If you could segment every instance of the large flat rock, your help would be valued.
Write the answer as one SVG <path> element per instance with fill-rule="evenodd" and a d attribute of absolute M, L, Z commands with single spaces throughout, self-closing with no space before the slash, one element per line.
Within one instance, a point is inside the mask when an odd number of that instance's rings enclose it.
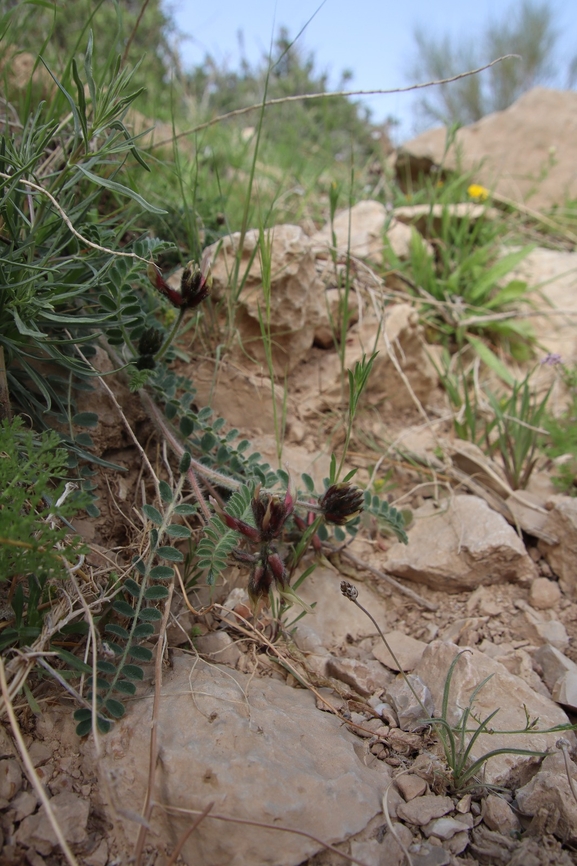
<path fill-rule="evenodd" d="M 399 577 L 425 584 L 435 589 L 453 592 L 476 589 L 479 585 L 499 583 L 503 581 L 525 581 L 537 576 L 536 568 L 518 535 L 502 516 L 491 510 L 484 500 L 475 496 L 459 495 L 441 503 L 441 508 L 435 508 L 434 503 L 427 503 L 414 512 L 414 525 L 409 531 L 409 542 L 407 546 L 397 543 L 391 546 L 383 564 L 385 570 Z"/>
<path fill-rule="evenodd" d="M 308 691 L 291 688 L 274 679 L 261 679 L 197 660 L 191 655 L 175 654 L 172 672 L 163 686 L 158 723 L 160 757 L 153 798 L 164 805 L 186 809 L 203 809 L 213 800 L 213 813 L 306 831 L 333 844 L 361 831 L 381 809 L 381 797 L 391 777 L 388 767 L 379 761 L 373 770 L 362 763 L 354 748 L 359 742 L 335 716 L 317 711 L 314 696 Z M 319 844 L 304 836 L 206 818 L 188 839 L 181 853 L 185 863 L 220 866 L 296 866 L 322 849 Z M 98 767 L 112 779 L 116 807 L 139 811 L 147 786 L 152 699 L 145 699 L 134 704 L 129 713 L 103 741 L 106 752 Z M 190 824 L 190 818 L 155 808 L 148 837 L 154 844 L 165 839 L 172 849 Z M 122 830 L 133 844 L 139 825 L 125 820 Z"/>

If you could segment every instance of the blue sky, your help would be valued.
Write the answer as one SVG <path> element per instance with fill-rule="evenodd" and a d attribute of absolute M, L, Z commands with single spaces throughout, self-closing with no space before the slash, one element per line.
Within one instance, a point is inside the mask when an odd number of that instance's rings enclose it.
<path fill-rule="evenodd" d="M 354 73 L 351 89 L 393 88 L 408 85 L 407 72 L 415 53 L 413 30 L 418 24 L 430 34 L 441 36 L 448 32 L 455 37 L 473 38 L 482 32 L 489 21 L 502 19 L 503 12 L 515 5 L 501 0 L 382 0 L 327 0 L 301 36 L 300 45 L 315 56 L 318 70 L 329 72 L 331 84 L 336 87 L 341 70 L 348 68 Z M 188 37 L 181 43 L 185 63 L 200 64 L 207 52 L 234 69 L 238 64 L 240 53 L 238 34 L 242 30 L 245 54 L 249 61 L 256 61 L 269 47 L 272 35 L 283 24 L 293 38 L 319 6 L 321 0 L 218 0 L 208 3 L 197 0 L 171 0 L 168 5 L 181 32 Z M 563 69 L 577 53 L 577 0 L 551 0 L 559 35 L 557 64 Z M 390 114 L 401 120 L 400 138 L 408 138 L 414 132 L 413 94 L 400 94 L 367 98 L 375 121 L 383 120 Z M 565 87 L 565 79 L 561 75 L 550 86 Z"/>

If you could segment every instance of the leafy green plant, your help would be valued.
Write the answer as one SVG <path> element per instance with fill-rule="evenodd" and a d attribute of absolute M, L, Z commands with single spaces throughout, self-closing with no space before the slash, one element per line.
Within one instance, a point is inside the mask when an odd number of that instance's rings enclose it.
<path fill-rule="evenodd" d="M 95 80 L 92 71 L 92 41 L 90 37 L 84 59 L 83 79 L 74 59 L 61 80 L 54 78 L 55 96 L 22 119 L 22 128 L 9 129 L 0 136 L 0 244 L 0 278 L 4 287 L 0 297 L 0 350 L 4 357 L 9 396 L 41 426 L 61 424 L 68 447 L 85 457 L 89 447 L 87 434 L 76 435 L 74 428 L 83 424 L 76 416 L 74 391 L 90 389 L 91 368 L 87 360 L 95 355 L 94 341 L 104 332 L 112 343 L 126 343 L 132 356 L 138 355 L 132 342 L 145 327 L 148 311 L 134 291 L 134 283 L 146 280 L 146 262 L 164 246 L 149 239 L 137 240 L 130 251 L 118 249 L 130 226 L 115 210 L 133 200 L 141 209 L 158 210 L 119 179 L 124 161 L 132 158 L 147 167 L 122 119 L 140 91 L 132 89 L 132 73 L 117 64 L 104 80 Z M 60 119 L 65 104 L 69 115 Z M 62 156 L 54 160 L 55 150 Z"/>
<path fill-rule="evenodd" d="M 423 723 L 432 725 L 437 733 L 443 748 L 446 763 L 450 774 L 449 781 L 450 789 L 461 794 L 483 785 L 476 777 L 490 759 L 501 754 L 511 754 L 540 757 L 545 757 L 546 752 L 509 747 L 490 750 L 473 761 L 472 754 L 479 737 L 484 734 L 528 734 L 532 732 L 549 733 L 574 729 L 572 725 L 561 725 L 545 730 L 537 729 L 538 719 L 531 719 L 525 708 L 526 725 L 523 729 L 511 731 L 498 731 L 489 726 L 499 711 L 498 707 L 483 719 L 477 719 L 474 714 L 474 707 L 477 696 L 493 675 L 486 677 L 473 690 L 466 706 L 461 713 L 459 721 L 455 726 L 449 720 L 451 713 L 449 704 L 452 679 L 456 666 L 466 650 L 457 654 L 450 665 L 444 684 L 442 705 L 439 716 L 423 719 Z M 472 719 L 477 727 L 469 728 Z"/>
<path fill-rule="evenodd" d="M 541 439 L 547 432 L 541 425 L 544 417 L 547 403 L 551 392 L 551 387 L 539 400 L 530 385 L 530 371 L 521 382 L 515 382 L 511 394 L 500 398 L 490 393 L 488 397 L 494 413 L 494 420 L 487 425 L 486 436 L 488 444 L 487 449 L 489 454 L 499 453 L 507 480 L 513 489 L 525 489 L 538 457 L 538 449 Z"/>
<path fill-rule="evenodd" d="M 501 345 L 519 359 L 525 359 L 534 337 L 527 321 L 496 315 L 511 311 L 519 303 L 526 303 L 526 282 L 514 279 L 502 285 L 507 277 L 531 251 L 530 245 L 503 255 L 499 242 L 498 226 L 489 220 L 454 216 L 447 204 L 443 204 L 440 228 L 434 241 L 435 257 L 431 256 L 420 235 L 414 231 L 411 239 L 409 260 L 405 266 L 389 248 L 388 259 L 392 267 L 407 274 L 409 288 L 420 300 L 421 314 L 432 335 L 452 349 L 469 344 L 487 365 L 509 382 L 510 375 L 489 343 Z"/>
<path fill-rule="evenodd" d="M 6 584 L 12 580 L 8 597 L 14 612 L 14 625 L 5 627 L 0 633 L 0 648 L 21 641 L 30 642 L 40 633 L 43 617 L 39 602 L 48 586 L 66 577 L 66 562 L 73 564 L 85 549 L 78 537 L 72 537 L 69 525 L 63 525 L 86 504 L 86 495 L 70 494 L 62 479 L 67 473 L 67 453 L 60 445 L 60 438 L 55 432 L 38 435 L 25 428 L 21 418 L 0 422 L 0 586 L 4 585 L 2 596 L 7 590 Z"/>
<path fill-rule="evenodd" d="M 444 356 L 444 371 L 439 373 L 441 380 L 455 413 L 453 424 L 458 437 L 472 442 L 482 448 L 488 456 L 499 455 L 508 483 L 514 490 L 526 487 L 537 460 L 544 436 L 549 432 L 545 428 L 546 410 L 551 388 L 539 399 L 530 384 L 534 370 L 528 372 L 521 382 L 513 381 L 510 393 L 498 396 L 488 391 L 484 400 L 481 394 L 478 383 L 471 382 L 471 373 L 461 369 L 459 375 L 451 371 L 448 357 Z"/>
<path fill-rule="evenodd" d="M 562 365 L 561 358 L 557 355 L 546 357 L 545 362 L 551 357 L 553 364 L 559 364 L 563 381 L 568 390 L 569 400 L 567 407 L 558 417 L 547 411 L 541 423 L 549 435 L 543 450 L 552 458 L 563 457 L 563 461 L 557 464 L 556 473 L 552 475 L 553 482 L 562 492 L 573 496 L 577 495 L 577 366 Z"/>

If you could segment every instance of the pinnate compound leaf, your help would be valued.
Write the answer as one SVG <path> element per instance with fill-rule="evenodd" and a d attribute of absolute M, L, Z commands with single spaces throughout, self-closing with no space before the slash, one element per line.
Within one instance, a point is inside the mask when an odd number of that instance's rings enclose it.
<path fill-rule="evenodd" d="M 75 732 L 78 737 L 82 738 L 88 735 L 91 731 L 92 727 L 91 717 L 80 722 L 76 727 Z"/>
<path fill-rule="evenodd" d="M 149 623 L 141 622 L 135 627 L 133 634 L 135 639 L 140 640 L 147 638 L 154 634 L 154 627 Z"/>
<path fill-rule="evenodd" d="M 140 586 L 133 579 L 129 578 L 124 581 L 123 587 L 128 593 L 134 597 L 138 597 L 140 594 Z"/>
<path fill-rule="evenodd" d="M 188 503 L 182 503 L 177 505 L 174 510 L 176 514 L 183 515 L 191 515 L 197 512 L 197 507 Z"/>
<path fill-rule="evenodd" d="M 81 708 L 74 711 L 73 717 L 75 721 L 84 721 L 92 718 L 92 711 L 87 708 Z"/>
<path fill-rule="evenodd" d="M 105 627 L 105 632 L 111 634 L 115 635 L 115 636 L 125 640 L 129 639 L 129 632 L 123 627 L 119 625 L 115 624 L 107 624 Z"/>
<path fill-rule="evenodd" d="M 102 673 L 109 674 L 114 674 L 116 671 L 116 666 L 112 663 L 105 660 L 97 660 L 97 670 Z"/>
<path fill-rule="evenodd" d="M 168 503 L 172 501 L 173 496 L 172 491 L 169 484 L 165 481 L 161 480 L 159 483 L 159 490 L 161 498 L 163 502 Z"/>
<path fill-rule="evenodd" d="M 133 695 L 136 693 L 136 689 L 135 684 L 127 680 L 118 680 L 115 685 L 114 689 L 122 694 Z"/>
<path fill-rule="evenodd" d="M 141 610 L 139 614 L 139 619 L 145 622 L 154 622 L 160 620 L 162 616 L 161 612 L 155 608 L 146 608 Z"/>
<path fill-rule="evenodd" d="M 86 427 L 91 428 L 95 428 L 98 424 L 98 416 L 96 413 L 88 412 L 81 412 L 74 415 L 72 419 L 72 423 L 76 426 Z"/>

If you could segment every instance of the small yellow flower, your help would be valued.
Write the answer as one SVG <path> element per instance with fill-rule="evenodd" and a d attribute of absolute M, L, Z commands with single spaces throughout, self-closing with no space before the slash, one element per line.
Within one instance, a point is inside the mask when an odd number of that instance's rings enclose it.
<path fill-rule="evenodd" d="M 467 190 L 469 196 L 473 199 L 480 201 L 486 201 L 489 195 L 489 191 L 481 185 L 477 184 L 471 184 Z"/>

